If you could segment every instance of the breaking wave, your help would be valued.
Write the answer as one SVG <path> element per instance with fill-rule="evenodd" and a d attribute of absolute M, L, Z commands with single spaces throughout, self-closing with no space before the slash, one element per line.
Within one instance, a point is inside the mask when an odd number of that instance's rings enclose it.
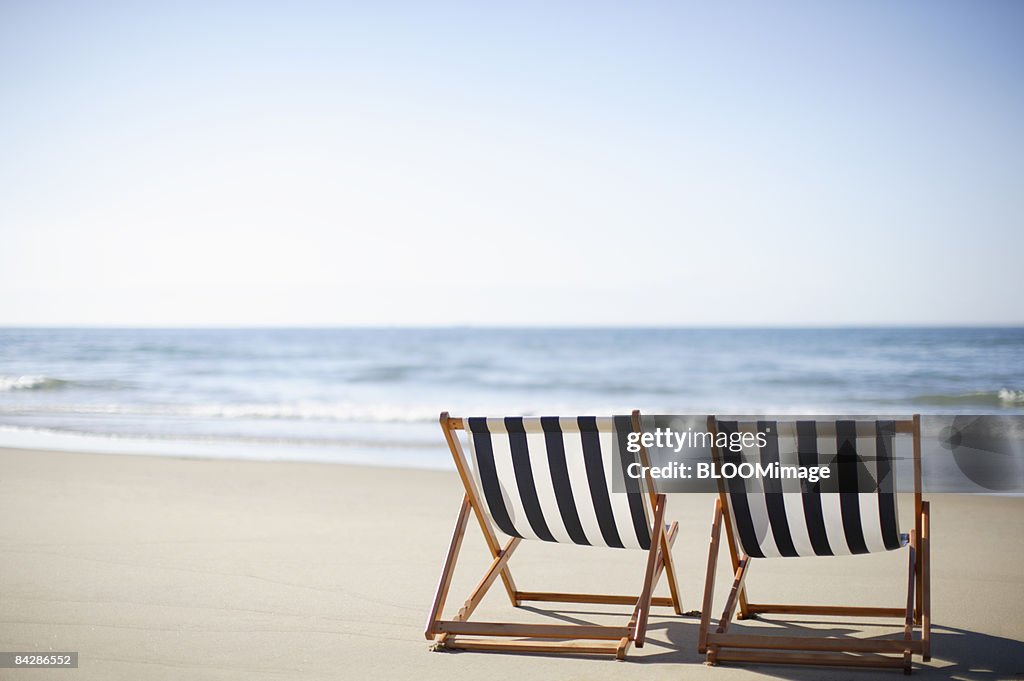
<path fill-rule="evenodd" d="M 984 391 L 978 391 L 956 394 L 934 394 L 917 396 L 911 401 L 923 404 L 938 406 L 955 406 L 959 405 L 985 407 L 1011 407 L 1024 406 L 1024 390 L 1019 390 L 1003 388 L 998 390 Z"/>
<path fill-rule="evenodd" d="M 64 380 L 40 375 L 26 375 L 16 376 L 0 375 L 0 392 L 16 391 L 21 390 L 42 390 L 59 389 L 67 386 L 72 382 Z"/>

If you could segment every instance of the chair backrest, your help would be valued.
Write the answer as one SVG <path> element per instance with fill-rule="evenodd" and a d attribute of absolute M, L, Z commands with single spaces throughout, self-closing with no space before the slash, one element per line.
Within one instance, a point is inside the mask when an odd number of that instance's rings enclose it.
<path fill-rule="evenodd" d="M 630 416 L 600 417 L 545 417 L 463 418 L 462 425 L 467 434 L 474 480 L 481 493 L 481 505 L 494 524 L 507 535 L 545 541 L 609 547 L 646 549 L 650 547 L 652 518 L 648 482 L 635 479 L 625 473 L 630 463 L 641 463 L 637 455 L 627 450 L 627 437 L 633 429 Z M 624 486 L 617 492 L 612 489 L 615 481 Z"/>
<path fill-rule="evenodd" d="M 749 436 L 744 444 L 712 448 L 717 465 L 748 463 L 786 467 L 829 467 L 830 478 L 810 483 L 809 478 L 749 477 L 737 476 L 719 480 L 720 494 L 732 526 L 731 531 L 745 553 L 753 557 L 785 557 L 857 554 L 893 550 L 903 546 L 896 495 L 896 459 L 894 455 L 897 433 L 909 433 L 914 437 L 915 481 L 915 501 L 920 504 L 919 421 L 867 420 L 730 421 L 709 417 L 709 428 L 720 440 L 723 434 L 736 443 L 742 433 L 763 434 L 760 442 Z"/>

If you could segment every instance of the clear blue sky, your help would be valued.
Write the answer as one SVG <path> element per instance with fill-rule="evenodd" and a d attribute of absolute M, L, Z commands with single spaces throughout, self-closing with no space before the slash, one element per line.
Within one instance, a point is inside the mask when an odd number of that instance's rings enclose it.
<path fill-rule="evenodd" d="M 1024 2 L 599 3 L 595 2 L 438 3 L 6 2 L 0 11 L 0 324 L 234 325 L 239 324 L 754 324 L 1024 323 Z"/>

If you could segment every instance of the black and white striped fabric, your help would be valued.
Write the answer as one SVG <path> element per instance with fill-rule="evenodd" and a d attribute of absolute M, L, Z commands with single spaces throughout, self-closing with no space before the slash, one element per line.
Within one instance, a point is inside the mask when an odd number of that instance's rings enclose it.
<path fill-rule="evenodd" d="M 779 463 L 783 466 L 830 466 L 830 478 L 814 483 L 792 478 L 733 478 L 723 481 L 734 531 L 745 553 L 752 557 L 785 557 L 859 554 L 897 549 L 906 544 L 906 536 L 900 534 L 895 489 L 894 448 L 896 429 L 893 421 L 772 421 L 742 422 L 717 420 L 718 433 L 765 433 L 765 447 L 754 445 L 737 452 L 719 448 L 719 463 Z"/>
<path fill-rule="evenodd" d="M 651 541 L 651 512 L 648 498 L 641 490 L 641 482 L 624 474 L 626 467 L 638 459 L 626 449 L 626 438 L 632 430 L 630 416 L 601 417 L 540 417 L 464 418 L 475 478 L 486 512 L 501 531 L 510 536 L 556 542 L 623 548 L 649 549 Z M 625 486 L 625 492 L 612 490 L 615 479 Z"/>

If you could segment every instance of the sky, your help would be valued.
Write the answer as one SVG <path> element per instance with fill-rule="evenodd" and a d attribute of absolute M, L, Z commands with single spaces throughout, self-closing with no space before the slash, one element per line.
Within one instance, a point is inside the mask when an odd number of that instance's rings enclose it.
<path fill-rule="evenodd" d="M 1024 2 L 584 2 L 448 3 L 72 2 L 0 0 L 0 325 L 228 326 L 445 325 L 764 325 L 1024 324 Z"/>

